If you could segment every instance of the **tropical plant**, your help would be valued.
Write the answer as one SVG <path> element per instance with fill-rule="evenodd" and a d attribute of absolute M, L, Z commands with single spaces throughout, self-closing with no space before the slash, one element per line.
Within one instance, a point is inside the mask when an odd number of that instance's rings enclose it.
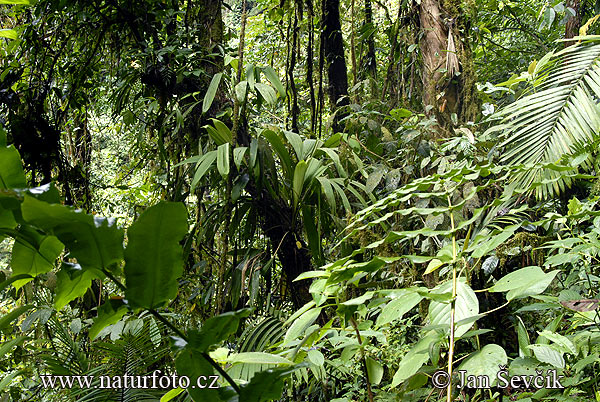
<path fill-rule="evenodd" d="M 499 162 L 512 165 L 523 164 L 529 166 L 540 163 L 557 163 L 567 157 L 577 156 L 571 164 L 575 171 L 579 169 L 591 170 L 594 160 L 592 154 L 597 144 L 600 124 L 600 45 L 597 37 L 581 37 L 578 43 L 556 52 L 551 52 L 532 65 L 529 78 L 531 85 L 527 94 L 503 109 L 497 115 L 503 119 L 501 124 L 494 125 L 489 131 L 500 131 L 499 139 L 503 142 L 497 146 L 502 152 Z M 514 177 L 520 188 L 528 188 L 532 183 L 561 177 L 561 173 L 557 171 L 535 167 Z M 536 195 L 540 198 L 548 198 L 565 191 L 571 184 L 571 180 L 565 177 L 537 188 Z"/>

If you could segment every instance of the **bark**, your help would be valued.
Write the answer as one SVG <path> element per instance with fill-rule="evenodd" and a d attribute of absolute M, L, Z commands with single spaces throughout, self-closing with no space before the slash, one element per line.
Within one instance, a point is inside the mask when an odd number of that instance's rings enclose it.
<path fill-rule="evenodd" d="M 377 95 L 377 88 L 376 83 L 377 71 L 375 49 L 374 32 L 367 37 L 367 51 L 362 61 L 362 69 L 370 80 L 371 88 L 371 95 L 374 99 Z M 365 15 L 365 25 L 366 29 L 370 29 L 374 28 L 372 6 L 371 0 L 365 0 L 365 5 L 364 9 Z"/>
<path fill-rule="evenodd" d="M 446 128 L 451 125 L 451 115 L 456 114 L 460 123 L 474 120 L 477 114 L 478 106 L 475 89 L 475 75 L 471 51 L 468 38 L 462 34 L 469 31 L 469 25 L 465 10 L 461 9 L 454 0 L 448 0 L 442 4 L 439 0 L 422 0 L 420 7 L 420 23 L 423 34 L 420 44 L 423 61 L 422 75 L 423 87 L 423 104 L 434 106 L 427 109 L 427 114 L 436 116 L 441 127 Z"/>
<path fill-rule="evenodd" d="M 565 31 L 565 39 L 569 39 L 579 35 L 579 28 L 581 27 L 583 8 L 580 0 L 568 0 L 566 6 L 567 8 L 571 8 L 575 11 L 576 15 L 568 19 L 566 24 Z M 572 45 L 573 44 L 572 40 L 564 43 L 565 47 Z"/>
<path fill-rule="evenodd" d="M 339 9 L 339 0 L 323 0 L 322 5 L 323 9 L 321 42 L 327 67 L 328 86 L 327 90 L 330 101 L 334 109 L 345 106 L 349 104 L 348 93 L 347 70 L 344 51 L 343 39 L 341 29 Z M 340 131 L 341 129 L 339 122 L 344 116 L 343 110 L 337 112 L 333 122 L 333 127 L 334 131 Z"/>
<path fill-rule="evenodd" d="M 311 131 L 314 135 L 316 131 L 317 110 L 316 105 L 313 71 L 314 56 L 313 52 L 314 40 L 314 29 L 313 22 L 314 12 L 312 0 L 306 0 L 307 4 L 308 16 L 309 21 L 308 24 L 308 38 L 306 62 L 307 70 L 306 76 L 309 89 L 311 114 Z"/>

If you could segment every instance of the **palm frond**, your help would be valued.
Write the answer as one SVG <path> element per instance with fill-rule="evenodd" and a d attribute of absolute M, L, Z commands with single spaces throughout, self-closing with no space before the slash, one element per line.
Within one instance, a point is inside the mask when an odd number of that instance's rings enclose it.
<path fill-rule="evenodd" d="M 510 105 L 500 112 L 504 122 L 492 130 L 503 130 L 500 137 L 503 141 L 500 146 L 504 151 L 500 159 L 501 163 L 513 165 L 531 165 L 545 163 L 555 163 L 585 148 L 598 137 L 600 125 L 600 42 L 598 37 L 583 37 L 584 41 L 556 53 L 551 53 L 544 58 L 549 61 L 537 69 L 535 84 L 531 92 Z M 527 171 L 514 177 L 522 188 L 526 188 L 535 182 L 542 182 L 559 177 L 563 172 L 537 167 L 533 167 Z M 565 177 L 550 184 L 543 185 L 535 190 L 539 199 L 555 195 L 563 191 L 571 184 L 571 180 Z M 583 161 L 583 167 L 589 166 L 589 161 Z"/>

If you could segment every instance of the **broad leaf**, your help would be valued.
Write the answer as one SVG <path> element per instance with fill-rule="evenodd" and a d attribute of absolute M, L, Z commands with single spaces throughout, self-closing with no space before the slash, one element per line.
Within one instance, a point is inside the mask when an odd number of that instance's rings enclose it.
<path fill-rule="evenodd" d="M 240 319 L 249 316 L 251 309 L 243 309 L 235 312 L 229 312 L 210 318 L 203 323 L 202 327 L 198 330 L 191 330 L 188 337 L 189 347 L 197 351 L 204 353 L 208 351 L 210 347 L 226 339 L 232 334 L 236 332 L 239 325 Z"/>
<path fill-rule="evenodd" d="M 152 309 L 160 307 L 176 296 L 178 288 L 177 280 L 183 272 L 182 249 L 180 242 L 188 230 L 187 213 L 185 206 L 180 203 L 172 203 L 162 202 L 147 209 L 128 230 L 128 243 L 125 254 L 126 297 L 131 306 Z"/>
<path fill-rule="evenodd" d="M 479 305 L 477 297 L 471 288 L 461 280 L 457 280 L 457 287 L 455 305 L 455 336 L 460 337 L 472 327 L 479 313 Z M 432 325 L 450 325 L 451 302 L 439 302 L 434 300 L 430 303 L 429 310 L 429 315 Z M 447 281 L 433 289 L 432 293 L 442 294 L 452 291 L 452 281 Z M 459 321 L 464 321 L 464 323 L 459 325 Z"/>
<path fill-rule="evenodd" d="M 495 344 L 487 344 L 480 350 L 473 353 L 459 366 L 458 370 L 464 370 L 468 373 L 464 375 L 487 376 L 491 381 L 490 386 L 495 383 L 497 374 L 499 369 L 499 364 L 504 366 L 507 364 L 508 360 L 505 350 L 500 346 Z"/>
<path fill-rule="evenodd" d="M 109 269 L 120 262 L 123 257 L 123 231 L 117 227 L 114 219 L 109 219 L 88 215 L 78 210 L 58 204 L 49 204 L 26 194 L 22 206 L 23 218 L 30 223 L 55 235 L 70 251 L 70 256 L 76 258 L 83 269 L 95 269 L 100 270 Z"/>
<path fill-rule="evenodd" d="M 559 271 L 557 270 L 546 273 L 540 268 L 536 266 L 526 267 L 510 273 L 504 276 L 488 290 L 492 292 L 508 292 L 506 296 L 508 301 L 515 299 L 522 298 L 534 295 L 541 294 L 547 288 Z"/>
<path fill-rule="evenodd" d="M 22 188 L 26 187 L 26 181 L 20 156 L 17 150 L 12 145 L 9 147 L 0 147 L 0 189 Z"/>
<path fill-rule="evenodd" d="M 127 312 L 127 307 L 122 300 L 118 299 L 117 300 L 109 299 L 103 305 L 98 308 L 98 316 L 94 320 L 93 324 L 89 331 L 89 335 L 92 340 L 96 338 L 102 329 L 119 321 Z"/>
<path fill-rule="evenodd" d="M 39 239 L 39 244 L 30 244 L 20 239 L 15 242 L 12 249 L 11 264 L 13 275 L 27 274 L 33 278 L 39 275 L 50 271 L 54 268 L 56 259 L 62 252 L 64 248 L 63 244 L 54 236 L 44 236 Z M 18 289 L 33 279 L 24 279 L 15 282 L 14 287 Z"/>

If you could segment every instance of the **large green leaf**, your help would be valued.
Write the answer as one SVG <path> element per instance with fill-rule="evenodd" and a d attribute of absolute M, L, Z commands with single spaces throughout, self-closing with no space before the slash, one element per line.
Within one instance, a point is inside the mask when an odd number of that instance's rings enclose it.
<path fill-rule="evenodd" d="M 278 91 L 281 97 L 285 98 L 286 94 L 285 88 L 283 86 L 279 78 L 279 77 L 272 67 L 268 66 L 267 67 L 263 67 L 263 72 L 266 76 L 270 82 Z"/>
<path fill-rule="evenodd" d="M 42 229 L 55 235 L 70 251 L 70 256 L 76 258 L 83 269 L 95 269 L 100 270 L 109 269 L 122 261 L 123 257 L 123 231 L 117 227 L 115 220 L 89 215 L 69 207 L 57 204 L 49 204 L 26 194 L 22 206 L 23 218 L 28 222 Z"/>
<path fill-rule="evenodd" d="M 21 188 L 26 187 L 26 181 L 20 156 L 17 150 L 12 145 L 8 147 L 0 147 L 0 189 Z"/>
<path fill-rule="evenodd" d="M 472 327 L 479 313 L 479 305 L 477 297 L 471 288 L 461 280 L 457 280 L 456 298 L 455 303 L 455 337 L 460 337 Z M 450 314 L 452 305 L 448 302 L 441 302 L 433 300 L 430 304 L 429 309 L 429 315 L 432 325 L 448 325 L 448 332 L 451 318 Z M 447 281 L 433 289 L 431 292 L 437 294 L 447 293 L 452 291 L 452 281 Z M 460 320 L 465 323 L 459 324 Z"/>
<path fill-rule="evenodd" d="M 302 365 L 298 365 L 293 367 L 285 367 L 269 369 L 258 373 L 254 376 L 250 382 L 242 387 L 239 397 L 239 401 L 248 402 L 263 402 L 277 400 L 281 398 L 285 379 L 292 373 L 302 367 Z"/>
<path fill-rule="evenodd" d="M 497 374 L 499 369 L 499 364 L 504 366 L 507 364 L 508 360 L 505 350 L 500 346 L 495 344 L 487 344 L 480 350 L 473 353 L 459 366 L 459 370 L 464 370 L 468 373 L 464 375 L 485 376 L 490 379 L 491 383 L 488 385 L 493 385 L 495 383 Z"/>
<path fill-rule="evenodd" d="M 63 244 L 54 236 L 42 236 L 38 244 L 31 244 L 20 239 L 15 242 L 12 249 L 11 264 L 13 275 L 26 274 L 31 276 L 31 279 L 23 279 L 15 282 L 14 285 L 17 289 L 33 279 L 36 276 L 48 272 L 54 268 L 55 262 L 58 257 L 62 252 L 64 248 Z"/>
<path fill-rule="evenodd" d="M 237 311 L 224 313 L 206 320 L 199 330 L 190 330 L 188 336 L 189 347 L 197 351 L 204 353 L 208 351 L 210 347 L 228 338 L 232 334 L 236 332 L 239 325 L 240 319 L 249 316 L 251 309 L 244 309 Z"/>
<path fill-rule="evenodd" d="M 127 312 L 127 307 L 121 299 L 108 299 L 103 305 L 98 308 L 98 316 L 94 320 L 94 322 L 89 332 L 90 339 L 95 339 L 102 329 L 119 321 Z"/>
<path fill-rule="evenodd" d="M 125 253 L 126 298 L 132 307 L 155 308 L 160 307 L 175 297 L 178 289 L 178 284 L 177 280 L 183 272 L 182 248 L 179 243 L 188 231 L 187 214 L 185 206 L 180 203 L 172 203 L 162 202 L 152 207 L 148 208 L 128 230 L 128 243 Z"/>
<path fill-rule="evenodd" d="M 526 267 L 510 273 L 504 276 L 488 290 L 492 292 L 507 292 L 507 300 L 511 300 L 530 296 L 540 294 L 547 288 L 559 271 L 556 270 L 546 273 L 539 267 L 535 266 Z"/>
<path fill-rule="evenodd" d="M 95 270 L 83 270 L 79 264 L 74 264 L 64 263 L 57 275 L 57 284 L 54 301 L 54 305 L 57 310 L 61 310 L 66 304 L 75 299 L 84 295 L 91 285 L 91 280 L 97 277 Z"/>
<path fill-rule="evenodd" d="M 219 395 L 219 390 L 207 387 L 203 388 L 196 386 L 198 382 L 198 377 L 203 376 L 208 379 L 209 377 L 214 375 L 214 369 L 201 353 L 197 351 L 188 348 L 184 348 L 177 357 L 175 363 L 178 374 L 187 376 L 190 380 L 191 385 L 187 391 L 195 402 L 213 401 L 218 402 L 223 400 Z M 208 386 L 213 380 L 209 379 Z"/>
<path fill-rule="evenodd" d="M 411 289 L 403 289 L 400 295 L 385 305 L 382 310 L 377 319 L 376 324 L 379 327 L 398 319 L 402 318 L 402 316 L 416 306 L 423 298 L 419 293 Z"/>
<path fill-rule="evenodd" d="M 429 360 L 429 347 L 435 342 L 439 341 L 439 335 L 432 330 L 415 345 L 408 350 L 407 354 L 402 359 L 399 364 L 399 366 L 392 380 L 391 387 L 394 388 L 413 375 Z"/>
<path fill-rule="evenodd" d="M 217 73 L 212 78 L 204 98 L 202 106 L 202 113 L 206 113 L 210 108 L 212 104 L 216 94 L 221 78 L 223 74 L 221 73 Z"/>

